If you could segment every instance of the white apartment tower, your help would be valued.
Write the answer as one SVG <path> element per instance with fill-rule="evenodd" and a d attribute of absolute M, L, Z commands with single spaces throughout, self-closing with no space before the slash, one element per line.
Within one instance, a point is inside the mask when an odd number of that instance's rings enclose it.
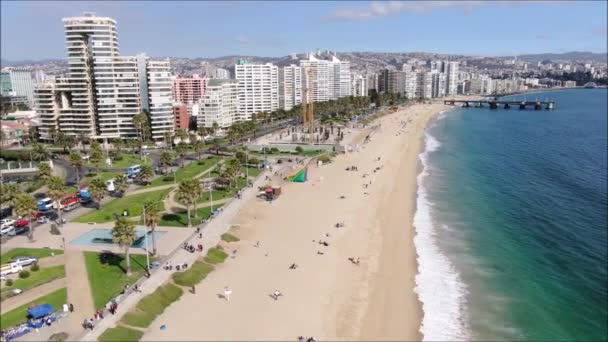
<path fill-rule="evenodd" d="M 28 69 L 14 68 L 9 71 L 12 89 L 16 96 L 21 96 L 26 97 L 30 107 L 34 104 L 34 83 L 33 71 Z"/>
<path fill-rule="evenodd" d="M 285 110 L 291 110 L 293 107 L 302 103 L 302 83 L 303 79 L 302 68 L 299 66 L 293 64 L 279 69 L 279 107 Z"/>
<path fill-rule="evenodd" d="M 330 88 L 330 99 L 334 100 L 342 97 L 351 96 L 351 81 L 350 62 L 346 61 L 340 61 L 336 56 L 332 56 L 332 60 L 329 64 L 330 68 L 330 82 L 333 84 Z"/>
<path fill-rule="evenodd" d="M 458 66 L 459 66 L 458 62 L 453 61 L 451 62 L 444 63 L 444 67 L 447 78 L 447 95 L 457 95 L 458 73 Z"/>
<path fill-rule="evenodd" d="M 239 85 L 236 80 L 218 79 L 213 79 L 209 81 L 206 92 L 199 101 L 199 112 L 197 116 L 197 123 L 198 127 L 212 127 L 213 123 L 217 123 L 220 128 L 226 128 L 232 125 L 236 118 L 238 113 L 238 105 Z"/>
<path fill-rule="evenodd" d="M 302 67 L 304 76 L 303 88 L 303 92 L 308 91 L 306 99 L 307 102 L 322 102 L 330 100 L 330 74 L 328 61 L 320 60 L 316 58 L 313 54 L 309 54 L 308 60 L 300 60 L 300 66 Z"/>
<path fill-rule="evenodd" d="M 251 120 L 253 115 L 262 112 L 271 112 L 279 108 L 279 94 L 278 67 L 270 63 L 264 64 L 251 64 L 241 61 L 235 67 L 235 75 L 238 82 L 239 96 L 238 95 L 239 105 L 239 110 L 235 121 Z"/>
<path fill-rule="evenodd" d="M 137 134 L 132 122 L 133 116 L 145 110 L 150 114 L 153 139 L 162 139 L 163 133 L 173 131 L 171 105 L 171 87 L 168 61 L 158 62 L 150 61 L 145 55 L 133 56 L 119 56 L 116 21 L 107 17 L 98 17 L 91 13 L 85 13 L 82 17 L 63 18 L 68 56 L 68 77 L 55 79 L 53 85 L 44 84 L 34 93 L 41 97 L 36 102 L 36 110 L 48 118 L 52 117 L 48 112 L 51 107 L 55 110 L 56 128 L 68 135 L 82 135 L 96 139 L 115 138 L 135 138 Z M 49 88 L 53 90 L 55 104 L 51 106 L 45 102 Z M 48 119 L 41 123 L 41 132 L 48 132 L 53 125 Z M 41 133 L 41 139 L 49 139 L 49 136 Z"/>
<path fill-rule="evenodd" d="M 351 77 L 351 91 L 352 91 L 351 95 L 354 96 L 358 97 L 363 96 L 367 96 L 368 93 L 367 78 L 366 76 L 359 74 L 352 74 Z"/>

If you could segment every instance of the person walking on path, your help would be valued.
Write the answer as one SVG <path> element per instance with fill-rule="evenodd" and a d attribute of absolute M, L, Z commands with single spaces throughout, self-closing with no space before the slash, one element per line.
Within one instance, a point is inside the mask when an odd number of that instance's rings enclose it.
<path fill-rule="evenodd" d="M 191 289 L 191 293 L 194 294 L 195 294 L 195 285 L 192 285 Z"/>
<path fill-rule="evenodd" d="M 230 297 L 230 296 L 232 292 L 227 285 L 226 287 L 225 285 L 224 292 L 224 299 L 225 297 L 226 301 L 229 301 Z"/>

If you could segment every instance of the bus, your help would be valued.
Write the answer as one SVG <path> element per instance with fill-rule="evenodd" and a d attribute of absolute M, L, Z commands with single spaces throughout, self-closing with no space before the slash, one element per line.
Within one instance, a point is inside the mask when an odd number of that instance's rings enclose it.
<path fill-rule="evenodd" d="M 141 165 L 134 165 L 127 168 L 127 175 L 128 177 L 132 177 L 134 176 L 141 171 Z"/>
<path fill-rule="evenodd" d="M 43 212 L 51 210 L 53 207 L 53 203 L 52 199 L 48 198 L 44 198 L 38 201 L 37 204 L 39 211 Z"/>

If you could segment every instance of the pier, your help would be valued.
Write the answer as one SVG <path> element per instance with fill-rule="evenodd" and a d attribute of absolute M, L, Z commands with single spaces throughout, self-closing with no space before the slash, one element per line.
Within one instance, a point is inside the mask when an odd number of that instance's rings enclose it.
<path fill-rule="evenodd" d="M 535 110 L 539 110 L 543 109 L 551 110 L 555 108 L 555 101 L 552 100 L 548 101 L 530 101 L 504 100 L 500 100 L 496 99 L 490 100 L 444 100 L 444 104 L 453 106 L 457 104 L 462 104 L 462 107 L 468 108 L 469 107 L 483 107 L 487 106 L 492 109 L 497 109 L 501 107 L 505 109 L 509 109 L 512 107 L 518 107 L 521 111 L 528 108 L 532 108 Z"/>

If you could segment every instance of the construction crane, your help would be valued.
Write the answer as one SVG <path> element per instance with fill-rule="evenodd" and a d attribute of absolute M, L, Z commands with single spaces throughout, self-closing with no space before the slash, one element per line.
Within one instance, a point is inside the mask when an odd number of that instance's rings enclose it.
<path fill-rule="evenodd" d="M 308 83 L 311 78 L 311 71 L 308 67 L 305 70 L 304 94 L 302 102 L 302 122 L 303 128 L 308 130 L 308 142 L 312 144 L 314 141 L 314 101 L 308 101 L 309 92 L 309 88 Z"/>

